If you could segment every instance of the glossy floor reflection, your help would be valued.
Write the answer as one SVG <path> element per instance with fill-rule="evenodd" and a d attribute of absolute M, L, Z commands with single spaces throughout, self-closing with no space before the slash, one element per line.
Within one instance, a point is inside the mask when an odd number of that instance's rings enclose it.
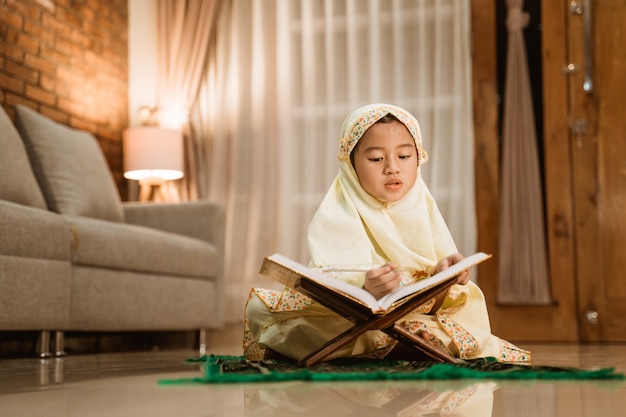
<path fill-rule="evenodd" d="M 182 361 L 194 355 L 193 351 L 130 353 L 70 356 L 60 359 L 20 359 L 0 360 L 0 416 L 22 417 L 39 415 L 57 417 L 131 416 L 135 417 L 196 416 L 254 417 L 269 416 L 430 416 L 514 417 L 518 416 L 609 417 L 626 416 L 626 381 L 477 381 L 471 380 L 449 381 L 433 381 L 309 383 L 302 382 L 224 385 L 160 385 L 158 380 L 196 377 L 200 375 L 199 366 L 186 364 Z M 534 364 L 582 367 L 588 369 L 611 366 L 626 373 L 626 345 L 520 345 L 533 350 Z M 211 351 L 221 354 L 240 354 L 241 348 L 238 340 L 229 341 L 215 336 Z"/>

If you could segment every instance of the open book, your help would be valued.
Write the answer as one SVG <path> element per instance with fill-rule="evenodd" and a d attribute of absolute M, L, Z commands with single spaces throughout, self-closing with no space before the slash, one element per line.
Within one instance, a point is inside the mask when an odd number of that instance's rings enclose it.
<path fill-rule="evenodd" d="M 265 258 L 260 270 L 261 274 L 270 277 L 283 284 L 306 294 L 323 303 L 329 295 L 336 302 L 342 303 L 342 297 L 348 303 L 357 304 L 368 309 L 369 313 L 377 315 L 384 314 L 419 295 L 445 283 L 452 281 L 463 271 L 491 257 L 481 251 L 470 256 L 442 271 L 428 278 L 423 279 L 415 283 L 398 289 L 377 300 L 374 296 L 364 289 L 352 285 L 313 269 L 307 267 L 280 254 L 275 254 Z M 358 309 L 358 305 L 352 307 Z"/>

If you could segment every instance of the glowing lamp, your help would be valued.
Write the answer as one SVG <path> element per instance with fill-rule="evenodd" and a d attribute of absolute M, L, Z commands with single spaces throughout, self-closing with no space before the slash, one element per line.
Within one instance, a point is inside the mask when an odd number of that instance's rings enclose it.
<path fill-rule="evenodd" d="M 161 200 L 167 200 L 161 189 L 165 181 L 183 178 L 183 136 L 181 131 L 153 126 L 141 126 L 143 127 L 128 128 L 124 133 L 123 143 L 124 165 L 124 178 L 138 180 L 141 186 L 140 200 L 144 201 L 152 199 Z"/>

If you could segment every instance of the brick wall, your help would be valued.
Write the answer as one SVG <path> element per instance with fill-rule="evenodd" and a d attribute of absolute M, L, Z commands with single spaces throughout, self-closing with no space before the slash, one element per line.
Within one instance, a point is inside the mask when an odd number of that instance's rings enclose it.
<path fill-rule="evenodd" d="M 0 102 L 12 118 L 14 104 L 24 104 L 60 123 L 93 133 L 100 143 L 119 188 L 122 197 L 126 195 L 126 184 L 122 175 L 122 132 L 128 124 L 128 17 L 127 0 L 0 0 Z"/>

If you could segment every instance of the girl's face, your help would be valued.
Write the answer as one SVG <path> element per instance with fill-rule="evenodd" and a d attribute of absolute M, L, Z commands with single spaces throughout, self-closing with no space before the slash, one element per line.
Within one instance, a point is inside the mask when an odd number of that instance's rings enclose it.
<path fill-rule="evenodd" d="M 368 194 L 384 203 L 392 203 L 401 200 L 415 184 L 417 178 L 418 156 L 414 140 L 409 132 L 402 123 L 394 121 L 390 123 L 376 123 L 369 127 L 357 144 L 353 152 L 353 165 L 361 185 Z"/>

